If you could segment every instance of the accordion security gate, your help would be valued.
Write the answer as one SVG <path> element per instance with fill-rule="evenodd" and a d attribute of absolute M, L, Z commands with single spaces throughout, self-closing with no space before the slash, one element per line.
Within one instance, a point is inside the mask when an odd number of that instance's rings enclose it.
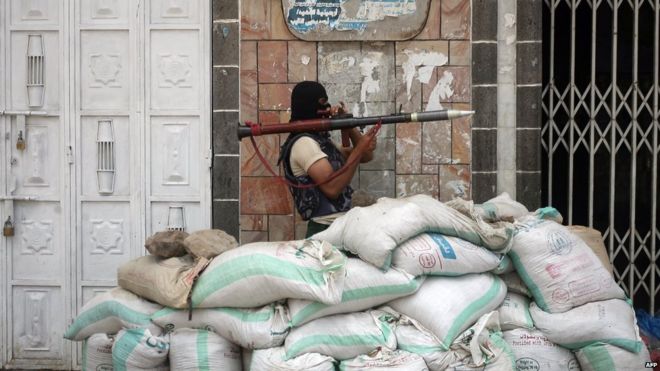
<path fill-rule="evenodd" d="M 658 92 L 660 0 L 544 0 L 543 19 L 543 121 L 542 136 L 543 158 L 543 202 L 562 211 L 565 223 L 592 226 L 603 234 L 616 279 L 634 301 L 635 307 L 645 309 L 653 313 L 658 310 L 660 237 L 657 215 L 658 207 Z"/>

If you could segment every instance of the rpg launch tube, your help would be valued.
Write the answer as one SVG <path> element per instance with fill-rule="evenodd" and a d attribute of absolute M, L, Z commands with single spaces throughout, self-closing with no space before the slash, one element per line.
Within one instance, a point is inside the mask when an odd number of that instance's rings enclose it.
<path fill-rule="evenodd" d="M 384 116 L 376 116 L 356 118 L 352 117 L 348 118 L 326 118 L 295 121 L 288 123 L 283 123 L 263 125 L 255 123 L 250 123 L 246 126 L 242 125 L 238 125 L 238 136 L 239 140 L 245 137 L 284 133 L 315 132 L 337 130 L 375 124 L 379 122 L 383 124 L 392 124 L 410 122 L 420 122 L 449 120 L 472 115 L 475 111 L 445 110 L 432 111 L 396 114 Z"/>

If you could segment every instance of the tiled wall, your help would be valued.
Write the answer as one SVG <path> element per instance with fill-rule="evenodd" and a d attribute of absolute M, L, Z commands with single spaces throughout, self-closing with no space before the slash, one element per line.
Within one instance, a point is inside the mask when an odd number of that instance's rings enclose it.
<path fill-rule="evenodd" d="M 403 42 L 308 42 L 295 39 L 289 32 L 284 22 L 280 0 L 242 0 L 241 5 L 240 81 L 240 119 L 269 123 L 289 121 L 290 91 L 296 83 L 303 80 L 317 80 L 325 85 L 332 102 L 345 101 L 354 113 L 371 115 L 390 114 L 400 107 L 407 112 L 424 110 L 429 104 L 435 107 L 470 109 L 473 100 L 470 35 L 472 29 L 470 0 L 433 0 L 425 28 L 415 39 Z M 379 135 L 376 159 L 371 163 L 362 165 L 353 182 L 354 188 L 364 189 L 378 196 L 394 197 L 420 193 L 431 194 L 445 201 L 455 196 L 471 198 L 472 118 L 449 122 L 402 124 L 384 127 Z M 305 236 L 305 223 L 296 216 L 289 190 L 266 171 L 248 141 L 240 143 L 240 229 L 241 243 L 265 240 L 288 240 Z M 411 56 L 437 51 L 449 59 L 445 64 L 435 67 L 428 80 L 415 74 L 409 91 L 403 67 Z M 275 169 L 280 146 L 286 135 L 257 137 L 258 147 Z M 225 179 L 218 173 L 219 186 L 229 187 L 228 200 L 236 194 L 233 190 L 238 184 L 235 179 Z M 219 119 L 214 124 L 235 119 L 235 112 L 215 112 Z M 216 161 L 227 161 L 226 167 L 237 166 L 233 156 L 216 157 Z M 219 69 L 218 78 L 229 80 L 233 75 L 233 70 Z M 378 89 L 365 89 L 365 77 L 377 80 Z M 234 201 L 217 201 L 215 207 L 221 205 L 229 211 Z M 233 154 L 237 152 L 233 145 L 224 143 L 227 152 Z M 492 119 L 486 114 L 482 126 Z M 479 161 L 489 161 L 480 155 Z"/>
<path fill-rule="evenodd" d="M 356 42 L 306 42 L 295 39 L 288 31 L 283 19 L 280 0 L 213 0 L 213 227 L 225 230 L 246 242 L 298 238 L 305 234 L 305 224 L 295 215 L 289 191 L 268 174 L 255 156 L 251 146 L 236 140 L 235 126 L 239 119 L 265 122 L 287 121 L 290 91 L 294 84 L 305 79 L 321 81 L 327 86 L 333 101 L 343 100 L 369 114 L 388 114 L 401 107 L 406 111 L 420 110 L 436 99 L 431 92 L 445 72 L 451 73 L 451 96 L 444 95 L 437 101 L 445 107 L 472 108 L 478 112 L 470 119 L 437 124 L 403 124 L 384 128 L 380 135 L 377 159 L 361 168 L 352 185 L 378 195 L 395 196 L 422 192 L 432 194 L 444 200 L 458 194 L 481 202 L 498 193 L 498 180 L 506 171 L 517 199 L 532 208 L 540 205 L 540 144 L 541 0 L 433 0 L 427 23 L 421 34 L 411 41 L 370 43 Z M 498 106 L 498 38 L 498 25 L 503 19 L 497 8 L 505 4 L 515 13 L 515 123 L 497 122 L 503 108 Z M 436 68 L 426 84 L 413 79 L 409 100 L 402 67 L 407 57 L 405 49 L 442 52 L 448 59 L 447 64 Z M 359 64 L 378 54 L 380 61 L 371 74 L 379 80 L 379 91 L 361 96 L 363 77 Z M 259 147 L 274 168 L 283 135 L 258 138 Z M 501 127 L 513 127 L 515 133 L 509 140 L 501 134 Z M 353 57 L 353 68 L 340 66 L 343 56 Z M 498 148 L 498 142 L 512 143 L 504 148 Z M 498 169 L 498 162 L 507 164 L 507 169 Z M 510 177 L 511 163 L 516 176 Z"/>

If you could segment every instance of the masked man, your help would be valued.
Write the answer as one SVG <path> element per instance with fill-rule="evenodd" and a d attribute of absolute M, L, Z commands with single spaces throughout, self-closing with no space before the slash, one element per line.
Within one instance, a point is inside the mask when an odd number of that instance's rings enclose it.
<path fill-rule="evenodd" d="M 291 133 L 281 148 L 279 161 L 283 163 L 286 178 L 291 182 L 303 185 L 317 185 L 309 187 L 290 187 L 296 207 L 302 218 L 308 222 L 307 237 L 324 230 L 337 218 L 350 209 L 353 190 L 350 184 L 359 164 L 371 161 L 376 147 L 376 131 L 374 126 L 363 136 L 357 128 L 347 129 L 353 147 L 345 148 L 335 145 L 327 132 Z M 291 97 L 291 121 L 321 118 L 343 113 L 344 109 L 343 104 L 334 107 L 329 104 L 326 90 L 321 84 L 311 81 L 303 81 L 294 87 Z M 341 175 L 335 175 L 339 170 Z M 328 181 L 333 175 L 337 176 Z"/>

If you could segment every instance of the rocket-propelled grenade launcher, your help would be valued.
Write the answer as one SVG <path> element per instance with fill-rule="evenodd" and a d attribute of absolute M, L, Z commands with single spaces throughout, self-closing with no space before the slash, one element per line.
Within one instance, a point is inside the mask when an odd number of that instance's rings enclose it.
<path fill-rule="evenodd" d="M 345 129 L 356 127 L 362 127 L 379 123 L 386 124 L 391 124 L 411 122 L 423 122 L 449 120 L 472 115 L 475 111 L 447 110 L 432 111 L 394 114 L 385 116 L 376 116 L 355 118 L 350 115 L 346 115 L 332 118 L 324 118 L 294 121 L 287 123 L 270 124 L 264 125 L 247 121 L 245 125 L 238 125 L 238 136 L 239 140 L 245 137 L 284 133 L 317 132 Z"/>

